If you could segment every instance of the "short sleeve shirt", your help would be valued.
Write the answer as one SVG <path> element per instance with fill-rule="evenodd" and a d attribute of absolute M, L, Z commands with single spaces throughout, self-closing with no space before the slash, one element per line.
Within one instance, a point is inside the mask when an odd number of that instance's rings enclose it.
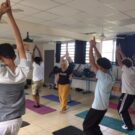
<path fill-rule="evenodd" d="M 106 110 L 108 107 L 109 99 L 113 83 L 113 78 L 111 74 L 109 73 L 105 73 L 100 70 L 98 70 L 96 74 L 97 82 L 95 90 L 94 100 L 92 106 L 93 109 L 100 110 Z"/>
<path fill-rule="evenodd" d="M 127 68 L 126 66 L 122 66 L 122 93 L 127 93 L 128 94 L 135 95 L 135 67 Z"/>

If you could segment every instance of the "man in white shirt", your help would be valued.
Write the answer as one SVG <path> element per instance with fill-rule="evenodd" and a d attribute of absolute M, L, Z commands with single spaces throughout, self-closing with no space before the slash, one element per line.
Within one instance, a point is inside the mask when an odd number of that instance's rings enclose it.
<path fill-rule="evenodd" d="M 122 93 L 120 97 L 118 107 L 118 111 L 121 117 L 124 124 L 123 124 L 122 128 L 125 129 L 129 130 L 133 130 L 133 126 L 134 128 L 132 121 L 128 112 L 129 107 L 130 107 L 133 102 L 135 98 L 135 67 L 133 65 L 133 61 L 129 58 L 124 57 L 124 54 L 122 52 L 120 47 L 117 47 L 116 53 L 117 59 L 117 61 L 122 70 Z"/>
<path fill-rule="evenodd" d="M 38 108 L 40 107 L 40 99 L 39 92 L 42 86 L 43 86 L 44 74 L 44 62 L 43 64 L 41 53 L 38 47 L 36 45 L 33 50 L 32 58 L 33 60 L 33 69 L 32 80 L 33 82 L 32 87 L 32 91 L 33 99 L 35 103 L 33 107 Z M 37 50 L 39 54 L 39 55 L 37 58 L 35 55 L 35 51 Z"/>

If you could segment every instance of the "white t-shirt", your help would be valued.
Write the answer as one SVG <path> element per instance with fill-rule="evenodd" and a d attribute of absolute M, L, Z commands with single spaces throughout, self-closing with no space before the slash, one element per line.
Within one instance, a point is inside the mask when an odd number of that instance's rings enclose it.
<path fill-rule="evenodd" d="M 98 70 L 96 74 L 96 78 L 98 79 L 97 82 L 95 90 L 94 100 L 92 106 L 93 109 L 100 110 L 106 110 L 108 107 L 109 99 L 113 83 L 113 78 L 111 74 L 102 72 L 101 70 Z"/>
<path fill-rule="evenodd" d="M 135 67 L 127 68 L 126 66 L 122 66 L 122 93 L 127 93 L 128 94 L 135 95 Z"/>
<path fill-rule="evenodd" d="M 33 63 L 33 76 L 32 80 L 35 81 L 45 80 L 44 79 L 44 65 L 42 61 L 40 65 L 35 63 L 34 61 Z"/>
<path fill-rule="evenodd" d="M 29 70 L 28 63 L 27 65 L 27 61 L 26 59 L 22 59 L 21 61 L 20 59 L 20 64 L 16 67 L 15 72 L 14 74 L 11 70 L 11 69 L 6 66 L 2 66 L 1 64 L 0 68 L 0 83 L 3 84 L 16 84 L 21 83 L 26 81 Z"/>

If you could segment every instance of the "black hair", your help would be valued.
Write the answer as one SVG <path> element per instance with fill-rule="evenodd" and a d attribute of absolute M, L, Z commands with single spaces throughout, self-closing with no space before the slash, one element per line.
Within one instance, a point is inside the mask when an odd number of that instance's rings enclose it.
<path fill-rule="evenodd" d="M 34 60 L 35 63 L 39 65 L 40 65 L 41 61 L 42 63 L 42 58 L 40 57 L 35 57 Z"/>
<path fill-rule="evenodd" d="M 132 67 L 133 63 L 131 59 L 127 58 L 126 58 L 122 60 L 122 64 L 129 68 Z"/>
<path fill-rule="evenodd" d="M 2 56 L 6 58 L 15 59 L 16 57 L 15 51 L 14 50 L 11 44 L 7 43 L 2 43 L 4 44 L 0 44 L 0 56 Z"/>
<path fill-rule="evenodd" d="M 112 67 L 111 63 L 107 58 L 101 57 L 103 58 L 99 58 L 97 61 L 97 64 L 101 67 L 108 70 Z"/>

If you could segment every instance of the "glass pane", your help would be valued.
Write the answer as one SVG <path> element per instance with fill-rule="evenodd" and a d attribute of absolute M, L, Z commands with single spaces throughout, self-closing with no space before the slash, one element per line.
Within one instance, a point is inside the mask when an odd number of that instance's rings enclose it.
<path fill-rule="evenodd" d="M 113 48 L 113 40 L 109 40 L 107 41 L 103 41 L 102 44 L 102 52 L 112 52 Z"/>
<path fill-rule="evenodd" d="M 70 56 L 73 61 L 74 61 L 75 47 L 75 42 L 70 42 L 66 44 L 66 43 L 61 44 L 61 56 L 65 55 L 66 54 L 66 50 L 68 47 L 68 51 Z"/>
<path fill-rule="evenodd" d="M 102 57 L 106 57 L 107 58 L 111 61 L 112 61 L 112 53 L 104 53 L 103 52 Z"/>

